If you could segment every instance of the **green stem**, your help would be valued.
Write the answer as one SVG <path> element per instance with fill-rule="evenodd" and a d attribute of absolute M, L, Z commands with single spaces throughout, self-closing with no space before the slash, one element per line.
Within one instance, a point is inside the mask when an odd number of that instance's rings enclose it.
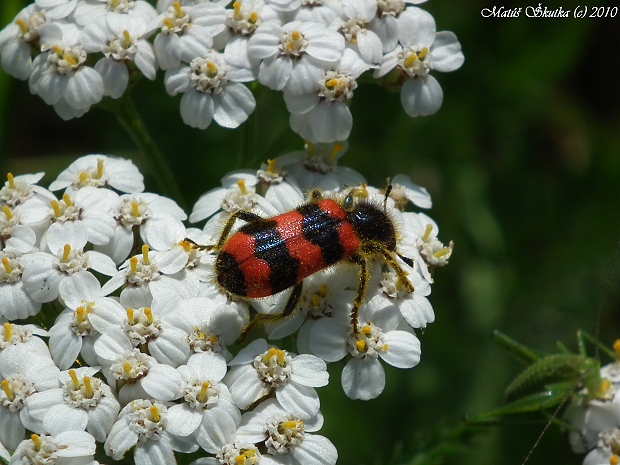
<path fill-rule="evenodd" d="M 186 210 L 187 206 L 180 188 L 169 167 L 165 159 L 150 134 L 144 122 L 140 116 L 129 94 L 128 92 L 120 100 L 105 99 L 98 104 L 99 107 L 114 114 L 120 124 L 129 134 L 143 156 L 146 160 L 145 165 L 150 166 L 150 173 L 155 179 L 161 193 L 166 196 L 172 198 L 178 203 L 180 207 Z"/>
<path fill-rule="evenodd" d="M 249 168 L 253 166 L 247 166 L 252 159 L 252 153 L 255 148 L 256 129 L 257 119 L 254 112 L 241 126 L 240 129 L 241 135 L 239 143 L 239 147 L 236 164 L 237 169 Z"/>

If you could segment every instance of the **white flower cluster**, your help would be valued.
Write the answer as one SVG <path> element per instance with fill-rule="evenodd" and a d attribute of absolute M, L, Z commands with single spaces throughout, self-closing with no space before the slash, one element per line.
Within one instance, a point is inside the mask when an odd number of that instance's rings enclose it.
<path fill-rule="evenodd" d="M 589 400 L 586 395 L 582 396 L 576 396 L 568 407 L 563 418 L 570 424 L 569 433 L 569 440 L 574 453 L 581 453 L 588 452 L 584 460 L 584 465 L 618 465 L 620 461 L 620 340 L 618 340 L 613 347 L 617 357 L 616 361 L 601 368 L 600 375 L 602 382 L 600 391 L 595 399 Z"/>
<path fill-rule="evenodd" d="M 215 244 L 230 213 L 240 209 L 271 217 L 303 204 L 302 189 L 318 185 L 334 198 L 365 181 L 358 172 L 336 165 L 347 144 L 308 145 L 306 149 L 272 160 L 259 171 L 238 171 L 223 177 L 222 186 L 201 196 L 188 220 L 208 220 L 203 230 L 185 227 L 186 214 L 172 200 L 144 191 L 143 177 L 130 161 L 103 155 L 89 155 L 76 160 L 46 189 L 37 184 L 44 174 L 10 175 L 0 191 L 0 446 L 0 454 L 10 463 L 93 463 L 97 446 L 118 461 L 132 448 L 136 465 L 175 464 L 175 453 L 205 452 L 195 464 L 333 465 L 338 453 L 330 440 L 316 433 L 324 422 L 316 389 L 328 383 L 327 363 L 348 359 L 342 373 L 342 389 L 353 399 L 373 399 L 383 391 L 386 377 L 380 360 L 399 368 L 411 368 L 420 361 L 420 344 L 414 331 L 435 320 L 429 300 L 432 269 L 446 264 L 452 250 L 437 240 L 437 224 L 425 214 L 402 211 L 409 201 L 422 208 L 431 207 L 430 195 L 403 175 L 395 176 L 390 198 L 363 184 L 360 188 L 384 207 L 399 231 L 397 252 L 411 260 L 398 261 L 414 288 L 409 290 L 392 269 L 376 261 L 358 320 L 360 329 L 353 333 L 349 316 L 358 282 L 358 271 L 353 264 L 340 264 L 306 278 L 298 311 L 288 318 L 270 322 L 265 329 L 272 340 L 298 332 L 298 355 L 257 338 L 233 356 L 227 348 L 239 338 L 250 319 L 250 306 L 257 312 L 280 313 L 288 297 L 288 291 L 263 299 L 243 300 L 226 295 L 215 282 L 213 267 L 216 254 L 195 244 Z M 45 330 L 29 321 L 50 321 Z M 101 5 L 92 1 L 93 12 Z"/>
<path fill-rule="evenodd" d="M 17 15 L 13 22 L 0 31 L 1 66 L 12 76 L 29 82 L 30 92 L 38 95 L 64 119 L 80 117 L 105 96 L 115 99 L 125 94 L 131 76 L 139 72 L 152 81 L 158 69 L 165 70 L 165 88 L 170 95 L 183 94 L 180 110 L 183 121 L 193 127 L 204 129 L 214 120 L 222 127 L 235 128 L 245 121 L 257 106 L 253 94 L 243 83 L 255 81 L 271 89 L 282 91 L 290 117 L 291 128 L 305 139 L 315 143 L 331 143 L 348 138 L 352 127 L 352 116 L 349 108 L 360 74 L 374 69 L 374 77 L 401 88 L 401 101 L 406 113 L 412 117 L 434 114 L 442 105 L 443 91 L 431 71 L 449 72 L 459 68 L 464 60 L 460 44 L 452 32 L 437 32 L 433 16 L 415 5 L 426 0 L 236 0 L 229 5 L 230 0 L 158 0 L 155 8 L 145 0 L 37 0 Z"/>

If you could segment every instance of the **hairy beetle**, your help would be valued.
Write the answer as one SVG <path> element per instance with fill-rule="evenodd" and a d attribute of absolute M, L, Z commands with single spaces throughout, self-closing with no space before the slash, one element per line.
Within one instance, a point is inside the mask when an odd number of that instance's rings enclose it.
<path fill-rule="evenodd" d="M 397 231 L 387 211 L 387 199 L 391 190 L 391 185 L 387 186 L 383 207 L 367 199 L 367 190 L 363 187 L 351 188 L 342 199 L 325 198 L 319 190 L 312 191 L 310 201 L 289 212 L 269 218 L 263 218 L 251 212 L 239 211 L 233 213 L 226 223 L 216 245 L 205 248 L 219 251 L 215 262 L 215 271 L 219 285 L 232 295 L 251 298 L 258 298 L 272 295 L 292 287 L 292 292 L 281 314 L 274 315 L 258 314 L 244 330 L 244 334 L 253 327 L 262 325 L 265 321 L 274 321 L 290 315 L 296 308 L 302 293 L 303 280 L 316 272 L 346 260 L 359 266 L 359 283 L 350 316 L 353 333 L 358 334 L 358 311 L 363 301 L 370 276 L 370 260 L 379 255 L 394 270 L 409 292 L 413 292 L 413 287 L 405 272 L 395 259 L 396 254 L 409 266 L 413 266 L 413 261 L 397 253 Z M 232 228 L 238 219 L 247 222 L 231 235 Z"/>

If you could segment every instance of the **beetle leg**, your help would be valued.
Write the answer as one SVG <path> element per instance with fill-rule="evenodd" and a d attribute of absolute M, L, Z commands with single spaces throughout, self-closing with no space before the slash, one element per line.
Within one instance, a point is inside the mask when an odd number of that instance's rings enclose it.
<path fill-rule="evenodd" d="M 381 244 L 372 242 L 363 245 L 362 249 L 365 253 L 372 254 L 381 254 L 384 258 L 389 267 L 391 267 L 397 275 L 399 279 L 405 286 L 410 294 L 414 292 L 414 288 L 407 276 L 407 272 L 401 267 L 395 259 L 393 254 L 394 253 Z M 412 262 L 413 265 L 413 261 L 407 258 L 404 263 Z"/>
<path fill-rule="evenodd" d="M 228 219 L 226 223 L 215 248 L 221 249 L 229 235 L 237 219 L 240 219 L 246 222 L 250 222 L 263 219 L 262 217 L 256 214 L 244 210 L 240 210 L 233 213 Z"/>
<path fill-rule="evenodd" d="M 409 293 L 414 293 L 414 288 L 408 278 L 407 274 L 394 258 L 393 254 L 389 250 L 384 247 L 382 247 L 381 251 L 388 265 L 394 270 L 398 277 L 401 281 L 406 287 Z"/>
<path fill-rule="evenodd" d="M 358 287 L 355 298 L 353 302 L 353 306 L 350 313 L 351 325 L 353 329 L 353 334 L 358 334 L 359 327 L 358 320 L 359 308 L 361 307 L 366 291 L 367 283 L 370 279 L 368 263 L 366 256 L 360 253 L 356 253 L 350 257 L 351 261 L 360 266 L 360 270 L 358 274 Z"/>
<path fill-rule="evenodd" d="M 302 293 L 303 282 L 295 284 L 282 313 L 276 314 L 266 314 L 258 313 L 243 330 L 240 337 L 239 342 L 243 340 L 251 329 L 262 327 L 265 323 L 278 321 L 287 317 L 294 313 L 298 306 Z"/>
<path fill-rule="evenodd" d="M 192 244 L 201 250 L 210 251 L 214 249 L 221 249 L 224 243 L 228 237 L 233 227 L 236 220 L 240 219 L 247 222 L 263 219 L 263 218 L 256 214 L 246 211 L 240 210 L 235 212 L 228 218 L 216 245 L 204 245 L 198 244 L 194 241 L 188 238 L 183 239 Z"/>
<path fill-rule="evenodd" d="M 313 202 L 317 202 L 323 198 L 323 196 L 322 192 L 318 189 L 315 189 L 311 192 L 310 197 L 311 201 Z"/>

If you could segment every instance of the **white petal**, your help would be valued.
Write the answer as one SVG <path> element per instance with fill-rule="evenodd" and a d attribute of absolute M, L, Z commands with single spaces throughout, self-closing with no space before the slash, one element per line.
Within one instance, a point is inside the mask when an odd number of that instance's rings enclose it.
<path fill-rule="evenodd" d="M 209 452 L 214 453 L 218 452 L 224 445 L 229 444 L 234 441 L 236 433 L 236 425 L 233 419 L 224 411 L 216 408 L 205 412 L 203 420 L 203 425 L 197 438 L 201 446 Z"/>
<path fill-rule="evenodd" d="M 144 40 L 139 40 L 136 44 L 137 53 L 134 58 L 134 61 L 136 65 L 146 78 L 150 80 L 154 80 L 156 76 L 157 64 L 153 48 L 151 44 Z"/>
<path fill-rule="evenodd" d="M 65 403 L 61 403 L 51 407 L 44 416 L 43 421 L 43 426 L 50 434 L 55 435 L 64 431 L 80 431 L 85 429 L 88 422 L 88 415 L 85 409 L 79 408 L 75 409 L 70 407 Z"/>
<path fill-rule="evenodd" d="M 96 271 L 107 276 L 112 276 L 117 273 L 116 266 L 112 259 L 106 255 L 102 253 L 93 250 L 88 252 L 88 258 L 90 267 Z"/>
<path fill-rule="evenodd" d="M 173 96 L 188 90 L 190 82 L 190 77 L 191 69 L 185 65 L 177 68 L 166 71 L 164 79 L 166 90 L 168 94 Z"/>
<path fill-rule="evenodd" d="M 243 84 L 233 82 L 229 82 L 224 90 L 219 94 L 214 96 L 213 99 L 215 106 L 215 110 L 213 117 L 220 126 L 231 128 L 235 128 L 245 121 L 253 111 L 256 105 L 254 98 L 250 90 Z"/>
<path fill-rule="evenodd" d="M 425 328 L 428 323 L 432 323 L 435 318 L 432 306 L 427 298 L 416 293 L 409 299 L 400 305 L 400 310 L 403 317 L 412 328 Z"/>
<path fill-rule="evenodd" d="M 99 102 L 103 97 L 104 87 L 103 80 L 100 74 L 92 68 L 88 67 L 82 67 L 68 80 L 68 84 L 63 96 L 67 103 L 73 108 L 78 110 L 90 107 L 90 106 Z"/>
<path fill-rule="evenodd" d="M 187 365 L 192 368 L 197 373 L 204 377 L 204 379 L 217 382 L 223 378 L 227 371 L 226 361 L 224 359 L 222 355 L 212 352 L 204 352 L 193 354 L 188 361 Z"/>
<path fill-rule="evenodd" d="M 397 331 L 391 331 L 385 334 L 383 340 L 387 347 L 387 351 L 383 351 L 379 352 L 380 357 L 389 364 L 398 368 L 411 368 L 419 363 L 420 359 L 420 343 L 417 337 L 409 332 L 396 330 Z"/>
<path fill-rule="evenodd" d="M 194 91 L 196 90 L 191 89 L 182 96 L 180 107 L 181 115 L 184 123 L 196 128 L 205 129 L 209 126 L 213 117 L 214 110 L 214 103 L 210 94 Z"/>
<path fill-rule="evenodd" d="M 3 445 L 10 450 L 15 450 L 23 439 L 25 434 L 25 429 L 20 419 L 20 412 L 18 411 L 12 412 L 6 408 L 0 416 L 0 439 Z M 8 463 L 8 458 L 5 463 Z"/>
<path fill-rule="evenodd" d="M 319 103 L 320 99 L 317 92 L 299 94 L 295 94 L 288 92 L 284 92 L 283 94 L 286 105 L 289 112 L 295 114 L 303 114 L 308 112 L 314 108 Z"/>
<path fill-rule="evenodd" d="M 233 400 L 238 407 L 243 410 L 245 409 L 263 395 L 263 383 L 256 371 L 251 366 L 244 370 L 239 370 L 244 373 L 231 385 L 229 385 L 230 390 Z"/>
<path fill-rule="evenodd" d="M 129 81 L 129 73 L 127 67 L 124 62 L 119 62 L 110 58 L 106 58 L 104 57 L 97 62 L 94 69 L 100 74 L 103 80 L 104 88 L 104 95 L 116 99 L 121 97 L 126 89 Z"/>
<path fill-rule="evenodd" d="M 293 63 L 291 75 L 285 87 L 286 91 L 298 95 L 317 91 L 320 87 L 320 81 L 324 78 L 325 74 L 322 68 L 310 57 L 307 56 Z"/>
<path fill-rule="evenodd" d="M 67 327 L 63 327 L 54 325 L 49 331 L 50 335 L 49 344 L 51 356 L 60 369 L 65 370 L 71 367 L 75 362 L 82 347 L 82 338 L 76 334 Z"/>
<path fill-rule="evenodd" d="M 425 47 L 430 48 L 435 38 L 436 30 L 435 20 L 431 14 L 417 7 L 409 7 L 398 17 L 398 30 L 399 40 L 402 45 L 406 47 L 412 47 L 420 50 Z"/>
<path fill-rule="evenodd" d="M 174 405 L 168 408 L 166 430 L 172 434 L 180 436 L 187 436 L 193 433 L 198 428 L 202 421 L 203 414 L 186 403 Z"/>
<path fill-rule="evenodd" d="M 176 463 L 174 453 L 168 439 L 165 437 L 160 437 L 160 439 L 156 441 L 153 440 L 139 443 L 134 450 L 134 460 L 136 465 L 174 464 Z"/>
<path fill-rule="evenodd" d="M 432 58 L 432 68 L 442 72 L 451 72 L 461 67 L 464 62 L 464 56 L 461 50 L 461 45 L 457 39 L 456 35 L 450 31 L 443 31 L 437 33 L 435 40 L 431 48 Z"/>
<path fill-rule="evenodd" d="M 165 401 L 171 400 L 177 398 L 180 394 L 180 388 L 182 380 L 178 372 L 171 366 L 160 364 L 156 364 L 150 368 L 147 376 L 142 379 L 142 386 L 149 395 L 158 400 Z"/>
<path fill-rule="evenodd" d="M 213 41 L 211 36 L 206 28 L 198 25 L 192 25 L 187 32 L 180 37 L 181 57 L 182 61 L 189 63 L 195 58 L 205 55 L 211 48 Z"/>
<path fill-rule="evenodd" d="M 148 347 L 151 355 L 161 363 L 176 367 L 186 362 L 190 349 L 187 339 L 187 334 L 183 331 L 173 327 L 167 326 L 159 335 L 156 339 L 149 343 Z"/>
<path fill-rule="evenodd" d="M 47 72 L 42 74 L 39 80 L 34 86 L 35 91 L 48 105 L 52 105 L 58 102 L 64 94 L 69 82 L 69 78 L 66 76 L 62 76 L 52 72 Z M 38 56 L 43 57 L 43 54 Z"/>
<path fill-rule="evenodd" d="M 372 31 L 366 29 L 357 34 L 357 45 L 363 59 L 370 64 L 381 62 L 383 55 L 383 46 L 379 37 Z"/>
<path fill-rule="evenodd" d="M 306 386 L 319 387 L 325 386 L 328 384 L 329 376 L 326 363 L 318 357 L 307 354 L 301 354 L 294 358 L 291 363 L 292 371 L 290 379 L 295 382 Z"/>
<path fill-rule="evenodd" d="M 94 438 L 88 433 L 84 431 L 67 431 L 56 434 L 55 442 L 59 447 L 55 452 L 57 456 L 62 458 L 79 457 L 94 455 L 96 446 Z"/>
<path fill-rule="evenodd" d="M 407 114 L 412 117 L 432 115 L 437 112 L 441 106 L 443 99 L 443 92 L 437 80 L 432 75 L 428 75 L 423 78 L 409 79 L 404 82 L 401 92 L 401 102 L 404 109 Z"/>
<path fill-rule="evenodd" d="M 249 55 L 256 59 L 265 59 L 278 53 L 280 43 L 281 27 L 278 23 L 272 22 L 267 22 L 260 25 L 248 40 L 247 51 Z"/>
<path fill-rule="evenodd" d="M 268 87 L 273 90 L 282 90 L 288 81 L 292 71 L 292 60 L 288 57 L 284 56 L 274 55 L 263 60 L 260 66 L 258 78 L 260 83 Z"/>
<path fill-rule="evenodd" d="M 294 416 L 303 419 L 312 418 L 318 413 L 320 406 L 319 397 L 314 388 L 301 385 L 293 382 L 290 382 L 276 390 L 276 397 L 283 408 Z"/>
<path fill-rule="evenodd" d="M 331 102 L 321 101 L 312 111 L 312 131 L 317 141 L 327 143 L 340 141 L 348 139 L 351 131 L 353 122 L 351 113 L 348 107 L 344 102 L 336 101 Z"/>
<path fill-rule="evenodd" d="M 342 56 L 345 46 L 344 37 L 336 31 L 320 28 L 313 28 L 306 36 L 309 42 L 306 52 L 310 55 L 320 60 L 330 62 L 338 61 Z"/>
<path fill-rule="evenodd" d="M 315 355 L 328 362 L 334 362 L 340 360 L 348 353 L 346 339 L 346 330 L 334 320 L 330 318 L 322 318 L 315 323 L 311 330 L 310 348 Z"/>
<path fill-rule="evenodd" d="M 369 400 L 378 397 L 385 387 L 385 372 L 380 362 L 376 359 L 363 359 L 353 358 L 347 363 L 342 372 L 342 386 L 345 393 L 351 399 Z"/>
<path fill-rule="evenodd" d="M 113 425 L 118 415 L 120 408 L 120 403 L 113 397 L 109 396 L 105 396 L 100 399 L 96 408 L 89 411 L 89 421 L 87 427 L 87 431 L 94 436 L 96 441 L 103 443 L 110 432 Z"/>
<path fill-rule="evenodd" d="M 181 62 L 182 52 L 180 38 L 175 34 L 169 34 L 159 33 L 154 41 L 154 52 L 160 67 L 165 70 L 175 68 L 179 66 Z"/>
<path fill-rule="evenodd" d="M 301 446 L 294 448 L 291 453 L 298 463 L 306 465 L 334 465 L 338 458 L 337 448 L 326 438 L 320 435 L 306 435 Z"/>
<path fill-rule="evenodd" d="M 30 46 L 26 43 L 20 40 L 16 40 L 11 42 L 2 50 L 1 59 L 2 68 L 9 74 L 14 77 L 21 80 L 27 80 L 31 75 L 33 68 Z"/>

